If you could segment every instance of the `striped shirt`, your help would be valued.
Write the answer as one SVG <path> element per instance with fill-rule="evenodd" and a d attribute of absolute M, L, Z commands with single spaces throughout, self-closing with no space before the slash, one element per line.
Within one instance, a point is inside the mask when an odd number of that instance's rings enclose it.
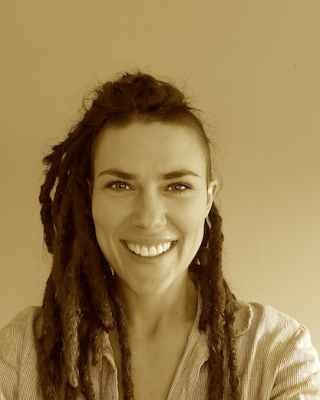
<path fill-rule="evenodd" d="M 236 336 L 236 345 L 243 400 L 267 400 L 271 399 L 282 400 L 320 399 L 320 364 L 317 352 L 312 345 L 308 330 L 293 319 L 271 307 L 252 302 L 247 303 L 237 299 L 234 328 Z M 0 330 L 0 400 L 43 400 L 36 368 L 35 336 L 41 331 L 42 318 L 42 309 L 38 307 L 29 307 L 14 317 L 11 323 Z M 197 313 L 193 326 L 190 331 L 183 355 L 180 361 L 168 395 L 168 400 L 206 400 L 208 368 L 206 362 L 209 356 L 206 334 L 197 329 L 201 311 L 201 297 L 199 292 Z M 104 335 L 103 367 L 100 371 L 95 365 L 91 367 L 90 373 L 97 399 L 110 400 L 118 400 L 117 371 L 108 334 Z M 224 379 L 228 379 L 227 366 Z M 226 392 L 223 399 L 227 398 Z"/>

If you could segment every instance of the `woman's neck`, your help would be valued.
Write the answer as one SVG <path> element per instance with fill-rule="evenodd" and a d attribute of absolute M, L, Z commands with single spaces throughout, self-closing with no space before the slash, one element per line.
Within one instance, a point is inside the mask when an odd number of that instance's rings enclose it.
<path fill-rule="evenodd" d="M 186 274 L 163 292 L 150 296 L 144 296 L 132 291 L 129 287 L 118 282 L 119 295 L 126 308 L 128 315 L 128 331 L 145 340 L 150 340 L 155 339 L 170 327 L 174 328 L 182 324 L 188 324 L 195 319 L 197 308 L 197 302 L 198 298 L 197 289 L 187 274 Z"/>

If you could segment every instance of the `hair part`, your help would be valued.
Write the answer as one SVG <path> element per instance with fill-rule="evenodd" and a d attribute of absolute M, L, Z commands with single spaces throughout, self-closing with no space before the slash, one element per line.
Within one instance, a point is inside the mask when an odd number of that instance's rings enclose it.
<path fill-rule="evenodd" d="M 56 145 L 43 161 L 47 168 L 39 199 L 41 204 L 41 218 L 44 229 L 44 237 L 48 250 L 53 256 L 52 270 L 47 283 L 42 306 L 44 322 L 42 334 L 38 343 L 38 371 L 45 400 L 74 399 L 81 390 L 86 400 L 93 400 L 95 396 L 89 372 L 92 365 L 102 369 L 102 351 L 105 334 L 114 329 L 118 329 L 122 360 L 123 386 L 126 400 L 133 399 L 133 384 L 131 378 L 131 352 L 129 347 L 125 308 L 116 292 L 114 274 L 97 243 L 91 209 L 91 201 L 88 184 L 92 179 L 92 159 L 102 129 L 108 126 L 124 126 L 137 121 L 145 124 L 156 122 L 182 125 L 193 129 L 197 134 L 205 153 L 207 169 L 207 183 L 212 180 L 209 140 L 206 135 L 201 121 L 196 115 L 198 111 L 190 106 L 182 93 L 176 88 L 168 83 L 157 80 L 151 76 L 139 72 L 132 75 L 126 73 L 114 82 L 107 82 L 96 90 L 95 99 L 80 121 L 70 132 L 65 141 Z M 189 267 L 189 272 L 196 275 L 199 282 L 203 305 L 198 329 L 208 332 L 208 345 L 211 353 L 208 362 L 208 400 L 221 399 L 224 388 L 223 379 L 224 375 L 223 364 L 226 357 L 230 373 L 230 382 L 233 399 L 240 400 L 240 389 L 237 369 L 233 325 L 234 317 L 231 305 L 235 299 L 223 277 L 222 268 L 222 249 L 223 243 L 222 220 L 214 203 L 208 216 L 209 222 L 204 228 L 203 242 Z"/>

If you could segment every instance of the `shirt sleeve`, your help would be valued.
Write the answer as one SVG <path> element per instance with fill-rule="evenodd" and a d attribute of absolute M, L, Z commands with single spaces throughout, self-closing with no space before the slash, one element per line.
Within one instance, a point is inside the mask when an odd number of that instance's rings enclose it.
<path fill-rule="evenodd" d="M 20 341 L 23 333 L 20 329 L 13 329 L 13 324 L 11 323 L 3 328 L 0 332 L 0 400 L 5 400 L 14 399 L 18 398 L 19 370 L 19 361 L 17 351 L 16 342 L 18 342 L 20 336 Z"/>
<path fill-rule="evenodd" d="M 309 332 L 302 324 L 289 342 L 282 356 L 278 369 L 271 397 L 272 400 L 313 400 L 320 399 L 320 365 L 318 353 L 312 344 Z"/>

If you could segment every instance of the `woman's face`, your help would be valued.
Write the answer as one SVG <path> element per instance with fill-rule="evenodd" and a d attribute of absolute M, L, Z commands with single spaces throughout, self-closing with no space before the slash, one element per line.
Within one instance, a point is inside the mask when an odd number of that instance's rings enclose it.
<path fill-rule="evenodd" d="M 178 125 L 155 122 L 147 124 L 135 122 L 125 127 L 108 127 L 101 131 L 94 157 L 94 178 L 92 192 L 92 211 L 97 240 L 106 259 L 120 279 L 120 284 L 141 295 L 150 296 L 162 293 L 175 282 L 186 277 L 189 265 L 200 247 L 203 236 L 205 218 L 210 210 L 216 186 L 215 180 L 207 188 L 205 156 L 195 132 L 190 128 Z"/>

